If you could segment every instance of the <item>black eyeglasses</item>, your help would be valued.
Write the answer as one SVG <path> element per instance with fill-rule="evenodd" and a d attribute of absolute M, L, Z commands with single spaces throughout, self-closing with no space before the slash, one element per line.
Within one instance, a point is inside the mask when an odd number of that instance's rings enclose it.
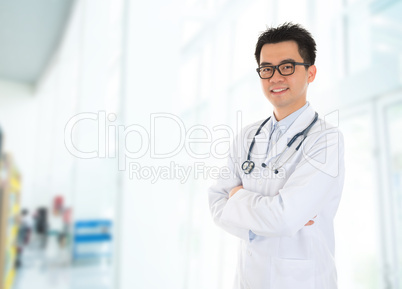
<path fill-rule="evenodd" d="M 305 63 L 293 62 L 289 62 L 287 63 L 283 63 L 275 66 L 269 65 L 265 65 L 257 68 L 256 70 L 259 75 L 261 79 L 267 79 L 271 78 L 274 74 L 275 70 L 279 70 L 277 71 L 283 76 L 287 76 L 292 75 L 295 71 L 295 66 L 298 65 L 309 66 L 312 64 Z"/>

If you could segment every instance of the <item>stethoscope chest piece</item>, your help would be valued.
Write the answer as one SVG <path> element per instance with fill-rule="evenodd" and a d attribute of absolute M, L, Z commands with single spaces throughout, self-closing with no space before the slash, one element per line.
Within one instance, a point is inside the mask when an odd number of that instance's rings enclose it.
<path fill-rule="evenodd" d="M 253 169 L 254 169 L 255 165 L 255 163 L 254 162 L 250 160 L 247 160 L 243 162 L 242 166 L 242 170 L 243 170 L 245 174 L 250 174 Z"/>

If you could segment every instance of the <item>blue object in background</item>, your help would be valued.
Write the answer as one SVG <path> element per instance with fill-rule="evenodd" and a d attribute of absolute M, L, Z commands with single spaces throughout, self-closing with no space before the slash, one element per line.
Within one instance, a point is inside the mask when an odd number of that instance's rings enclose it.
<path fill-rule="evenodd" d="M 112 245 L 111 247 L 112 237 L 111 231 L 112 229 L 112 220 L 79 220 L 74 223 L 73 248 L 73 260 L 84 259 L 96 259 L 105 258 L 110 259 L 111 257 Z"/>

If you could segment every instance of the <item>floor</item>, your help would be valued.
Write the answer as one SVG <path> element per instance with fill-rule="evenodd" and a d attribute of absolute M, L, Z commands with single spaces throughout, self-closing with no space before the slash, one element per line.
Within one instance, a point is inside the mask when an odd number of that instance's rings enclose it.
<path fill-rule="evenodd" d="M 23 254 L 22 261 L 22 266 L 18 269 L 14 283 L 13 289 L 112 289 L 113 280 L 111 266 L 107 262 L 97 261 L 93 261 L 84 263 L 72 264 L 67 258 L 63 258 L 63 252 L 51 255 L 46 249 L 30 248 L 26 248 Z"/>

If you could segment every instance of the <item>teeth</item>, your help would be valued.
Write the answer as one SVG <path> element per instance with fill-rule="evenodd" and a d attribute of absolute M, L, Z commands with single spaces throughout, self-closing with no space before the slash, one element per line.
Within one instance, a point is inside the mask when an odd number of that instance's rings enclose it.
<path fill-rule="evenodd" d="M 284 89 L 279 89 L 271 90 L 274 92 L 280 92 L 286 90 L 286 88 L 282 88 Z"/>

